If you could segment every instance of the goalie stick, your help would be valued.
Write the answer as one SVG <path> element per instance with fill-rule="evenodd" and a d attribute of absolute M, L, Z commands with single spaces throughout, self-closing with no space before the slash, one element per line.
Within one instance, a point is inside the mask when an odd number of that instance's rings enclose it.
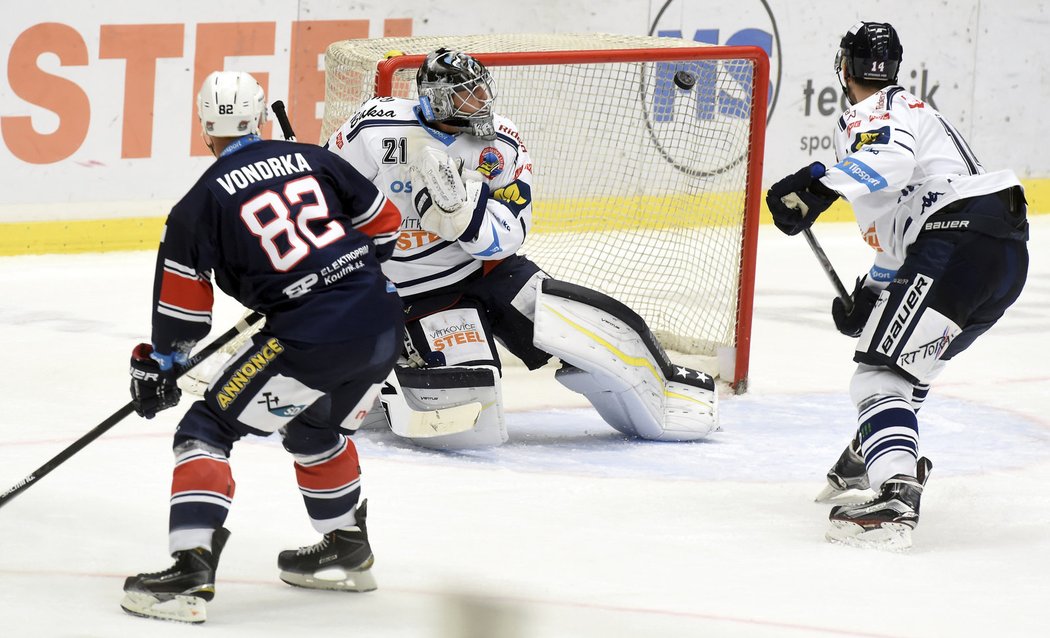
<path fill-rule="evenodd" d="M 43 465 L 0 495 L 0 507 L 33 485 L 56 468 L 132 413 L 134 411 L 133 402 L 129 402 L 115 412 Z M 235 325 L 199 351 L 190 358 L 186 367 L 179 373 L 180 377 L 209 356 L 217 351 L 263 316 L 258 313 L 251 313 L 238 321 Z"/>

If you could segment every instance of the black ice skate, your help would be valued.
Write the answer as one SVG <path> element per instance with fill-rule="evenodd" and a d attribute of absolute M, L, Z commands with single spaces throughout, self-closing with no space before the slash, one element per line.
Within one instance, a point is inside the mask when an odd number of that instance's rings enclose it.
<path fill-rule="evenodd" d="M 128 577 L 124 586 L 125 596 L 120 605 L 128 613 L 137 616 L 191 623 L 203 623 L 206 619 L 205 602 L 213 599 L 216 567 L 222 550 L 230 532 L 223 527 L 214 532 L 211 552 L 200 548 L 175 552 L 175 564 L 167 570 Z"/>
<path fill-rule="evenodd" d="M 326 534 L 319 543 L 294 550 L 282 551 L 278 558 L 281 580 L 291 585 L 307 588 L 361 592 L 375 590 L 378 586 L 370 570 L 375 560 L 368 542 L 366 529 L 367 501 L 362 501 L 356 513 L 357 529 L 332 531 Z"/>
<path fill-rule="evenodd" d="M 884 483 L 878 496 L 870 501 L 859 504 L 835 506 L 829 516 L 831 526 L 826 534 L 827 541 L 858 547 L 903 551 L 912 546 L 911 531 L 918 525 L 920 500 L 922 492 L 932 466 L 931 462 L 925 457 L 918 459 L 915 477 L 903 474 L 894 475 Z"/>
<path fill-rule="evenodd" d="M 853 490 L 868 490 L 870 486 L 863 457 L 860 452 L 860 442 L 858 434 L 844 450 L 836 462 L 826 475 L 828 483 L 814 500 L 819 503 L 826 503 L 840 501 L 839 497 L 843 496 Z"/>

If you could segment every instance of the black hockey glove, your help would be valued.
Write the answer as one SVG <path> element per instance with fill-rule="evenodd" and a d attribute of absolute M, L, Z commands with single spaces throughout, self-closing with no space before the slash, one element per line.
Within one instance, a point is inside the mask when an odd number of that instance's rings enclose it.
<path fill-rule="evenodd" d="M 176 384 L 177 367 L 168 360 L 166 370 L 162 370 L 161 359 L 155 358 L 152 344 L 140 343 L 132 351 L 130 372 L 131 378 L 130 390 L 134 409 L 137 414 L 147 419 L 153 418 L 157 412 L 177 405 L 181 397 L 181 391 Z"/>
<path fill-rule="evenodd" d="M 873 309 L 879 294 L 875 291 L 863 285 L 865 277 L 857 278 L 856 284 L 851 296 L 852 306 L 848 312 L 841 297 L 836 297 L 832 303 L 832 314 L 836 328 L 840 333 L 853 338 L 859 337 Z"/>
<path fill-rule="evenodd" d="M 782 179 L 771 186 L 767 192 L 766 201 L 776 226 L 787 235 L 794 235 L 807 229 L 815 222 L 820 213 L 824 212 L 839 196 L 836 192 L 823 185 L 819 180 L 825 173 L 825 166 L 819 162 L 815 162 Z"/>

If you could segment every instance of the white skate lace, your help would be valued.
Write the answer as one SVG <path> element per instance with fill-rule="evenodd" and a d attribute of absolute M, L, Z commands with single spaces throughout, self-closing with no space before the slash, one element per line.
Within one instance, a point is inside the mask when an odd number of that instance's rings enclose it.
<path fill-rule="evenodd" d="M 300 547 L 297 551 L 297 555 L 302 556 L 321 552 L 327 549 L 329 544 L 329 535 L 325 535 L 320 542 L 309 546 Z"/>

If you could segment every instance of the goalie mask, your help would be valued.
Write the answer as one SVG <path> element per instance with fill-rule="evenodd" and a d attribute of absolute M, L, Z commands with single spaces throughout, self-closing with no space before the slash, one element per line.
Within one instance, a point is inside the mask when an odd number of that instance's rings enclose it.
<path fill-rule="evenodd" d="M 267 114 L 263 89 L 251 75 L 243 72 L 219 71 L 210 74 L 205 80 L 198 95 L 197 104 L 198 116 L 205 133 L 214 137 L 239 137 L 251 134 L 257 134 L 261 125 L 265 123 Z"/>
<path fill-rule="evenodd" d="M 845 93 L 845 74 L 858 80 L 873 82 L 891 83 L 896 82 L 903 51 L 902 45 L 894 28 L 888 23 L 860 22 L 852 26 L 841 40 L 839 49 L 835 58 L 835 67 L 840 83 Z"/>
<path fill-rule="evenodd" d="M 486 140 L 495 139 L 493 102 L 495 98 L 494 85 L 490 74 L 480 62 L 465 53 L 441 48 L 429 54 L 417 72 L 416 81 L 422 113 L 427 121 L 445 124 L 460 132 L 466 132 Z"/>

